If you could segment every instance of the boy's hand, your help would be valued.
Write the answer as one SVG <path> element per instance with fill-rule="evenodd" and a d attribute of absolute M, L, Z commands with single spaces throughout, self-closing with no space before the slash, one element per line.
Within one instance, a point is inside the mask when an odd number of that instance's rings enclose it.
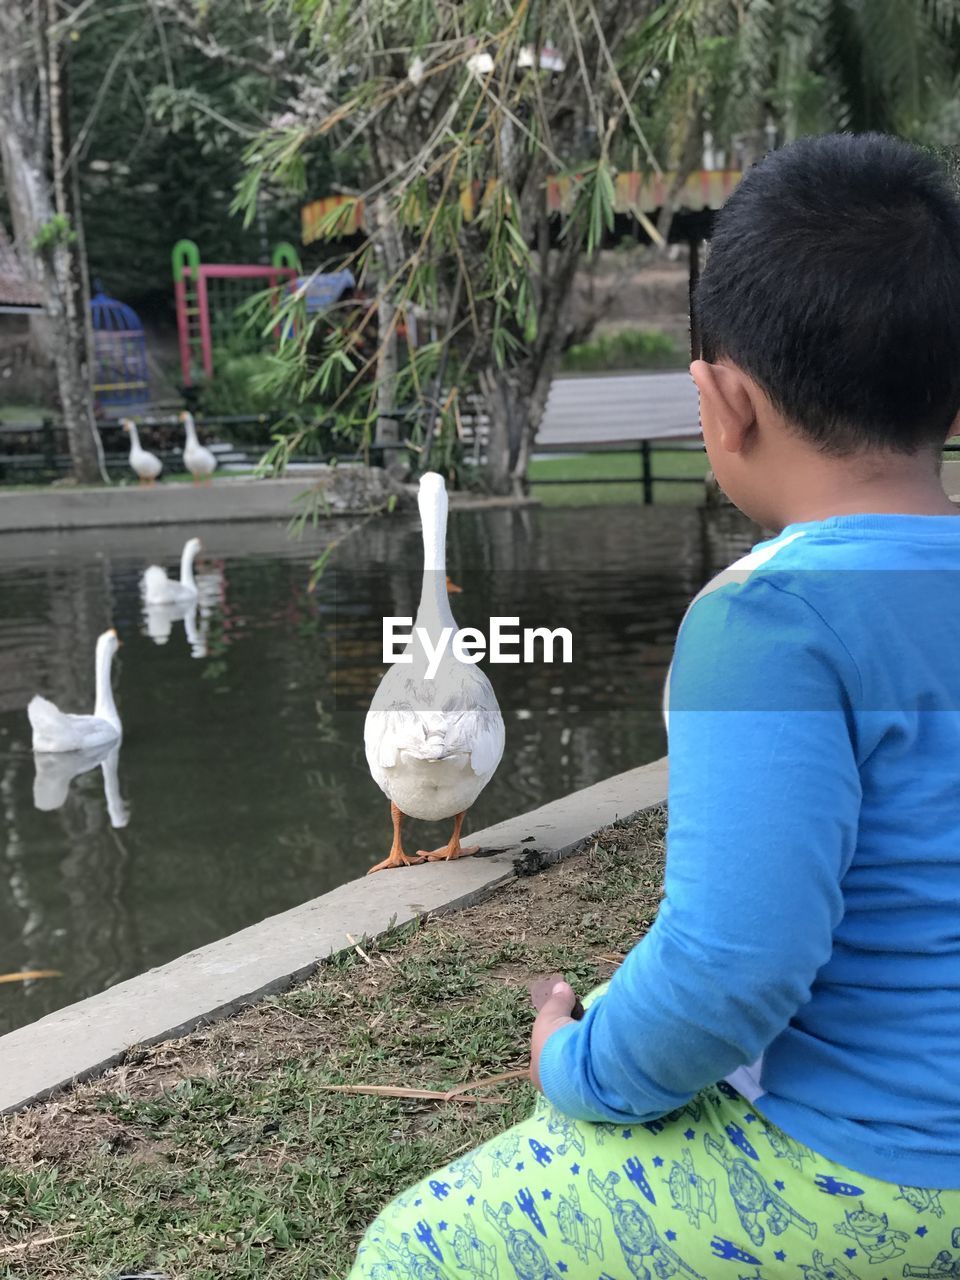
<path fill-rule="evenodd" d="M 549 1037 L 561 1027 L 583 1016 L 583 1009 L 575 992 L 558 974 L 532 985 L 531 995 L 538 1012 L 532 1032 L 530 1071 L 531 1079 L 537 1089 L 542 1091 L 539 1070 L 539 1060 L 544 1045 Z"/>

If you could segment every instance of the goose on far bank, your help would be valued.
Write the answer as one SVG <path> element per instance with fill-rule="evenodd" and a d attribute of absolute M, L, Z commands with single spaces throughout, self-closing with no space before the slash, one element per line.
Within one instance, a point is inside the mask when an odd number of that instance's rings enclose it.
<path fill-rule="evenodd" d="M 195 559 L 202 546 L 199 538 L 191 538 L 183 547 L 181 557 L 179 581 L 170 579 L 164 569 L 157 565 L 151 565 L 145 571 L 141 580 L 141 588 L 146 605 L 171 605 L 190 602 L 196 600 L 198 593 L 193 568 Z"/>
<path fill-rule="evenodd" d="M 428 679 L 425 646 L 411 643 L 412 662 L 391 664 L 374 695 L 364 726 L 365 753 L 371 774 L 391 803 L 393 841 L 388 857 L 372 868 L 370 872 L 427 861 L 448 860 L 476 852 L 478 847 L 464 847 L 459 840 L 465 814 L 496 771 L 504 750 L 504 723 L 492 686 L 479 666 L 458 661 L 449 644 L 432 679 Z M 424 553 L 421 595 L 414 627 L 424 630 L 435 647 L 445 626 L 457 631 L 448 596 L 445 556 L 448 501 L 443 477 L 436 473 L 425 473 L 420 480 L 419 497 Z M 454 829 L 447 846 L 408 857 L 401 846 L 401 826 L 404 815 L 430 821 L 453 817 Z"/>
<path fill-rule="evenodd" d="M 195 482 L 209 482 L 211 477 L 217 466 L 217 459 L 211 451 L 199 443 L 193 416 L 189 411 L 182 411 L 179 416 L 181 422 L 184 426 L 186 435 L 185 447 L 183 451 L 184 465 L 191 474 Z"/>
<path fill-rule="evenodd" d="M 161 473 L 163 468 L 162 460 L 154 454 L 141 446 L 137 427 L 131 419 L 121 419 L 122 430 L 130 435 L 130 444 L 129 463 L 132 470 L 138 475 L 141 485 L 153 485 Z"/>
<path fill-rule="evenodd" d="M 115 630 L 110 629 L 99 636 L 96 647 L 95 668 L 96 687 L 94 715 L 81 715 L 64 713 L 53 703 L 37 694 L 28 705 L 27 712 L 32 730 L 32 748 L 35 753 L 88 751 L 119 740 L 123 732 L 111 685 L 111 668 L 113 658 L 120 644 Z"/>

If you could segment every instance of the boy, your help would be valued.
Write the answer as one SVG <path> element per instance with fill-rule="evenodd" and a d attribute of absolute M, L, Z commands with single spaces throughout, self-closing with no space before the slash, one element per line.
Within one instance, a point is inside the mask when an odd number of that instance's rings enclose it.
<path fill-rule="evenodd" d="M 960 1024 L 960 523 L 939 482 L 940 451 L 960 410 L 960 203 L 934 159 L 891 137 L 839 135 L 803 140 L 770 155 L 748 174 L 721 213 L 697 298 L 705 358 L 693 363 L 707 453 L 720 486 L 755 521 L 781 531 L 705 589 L 690 608 L 679 635 L 667 695 L 671 772 L 666 893 L 656 923 L 579 1022 L 570 1018 L 574 992 L 561 982 L 535 1021 L 531 1074 L 544 1096 L 534 1117 L 435 1179 L 451 1190 L 440 1205 L 424 1184 L 390 1206 L 365 1236 L 354 1276 L 613 1280 L 755 1276 L 815 1280 L 960 1274 Z M 514 1144 L 517 1160 L 498 1163 L 495 1152 Z"/>

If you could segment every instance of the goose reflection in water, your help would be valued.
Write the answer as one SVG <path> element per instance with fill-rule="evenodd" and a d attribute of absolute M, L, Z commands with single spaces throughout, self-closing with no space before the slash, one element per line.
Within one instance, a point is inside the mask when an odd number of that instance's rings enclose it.
<path fill-rule="evenodd" d="M 103 778 L 104 793 L 111 826 L 116 829 L 126 828 L 130 819 L 130 812 L 121 795 L 118 774 L 120 742 L 71 752 L 34 755 L 35 771 L 33 794 L 34 805 L 37 810 L 48 812 L 60 809 L 67 799 L 72 781 L 77 777 L 100 766 Z"/>
<path fill-rule="evenodd" d="M 144 604 L 143 609 L 146 633 L 157 645 L 164 645 L 170 640 L 174 624 L 183 621 L 186 639 L 193 658 L 200 659 L 207 657 L 210 610 L 198 607 L 198 603 L 195 599 L 171 604 Z"/>

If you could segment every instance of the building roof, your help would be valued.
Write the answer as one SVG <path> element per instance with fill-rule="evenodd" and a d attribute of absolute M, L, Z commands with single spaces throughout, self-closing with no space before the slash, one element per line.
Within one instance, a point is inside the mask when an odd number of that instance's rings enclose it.
<path fill-rule="evenodd" d="M 0 225 L 0 309 L 33 310 L 42 310 L 43 301 L 40 289 L 28 280 L 14 249 L 2 225 Z"/>
<path fill-rule="evenodd" d="M 739 170 L 701 170 L 689 174 L 679 192 L 672 192 L 675 173 L 620 172 L 614 180 L 614 213 L 653 215 L 670 196 L 675 202 L 678 215 L 705 213 L 719 208 L 739 182 L 742 174 Z M 364 200 L 359 197 L 339 194 L 312 201 L 301 208 L 301 231 L 303 244 L 355 234 L 364 228 Z M 575 175 L 549 176 L 546 185 L 547 212 L 554 215 L 569 211 L 573 204 L 579 179 Z M 481 206 L 485 198 L 477 183 L 461 192 L 460 201 L 466 220 L 473 218 L 478 202 Z M 487 190 L 494 190 L 491 182 Z"/>

